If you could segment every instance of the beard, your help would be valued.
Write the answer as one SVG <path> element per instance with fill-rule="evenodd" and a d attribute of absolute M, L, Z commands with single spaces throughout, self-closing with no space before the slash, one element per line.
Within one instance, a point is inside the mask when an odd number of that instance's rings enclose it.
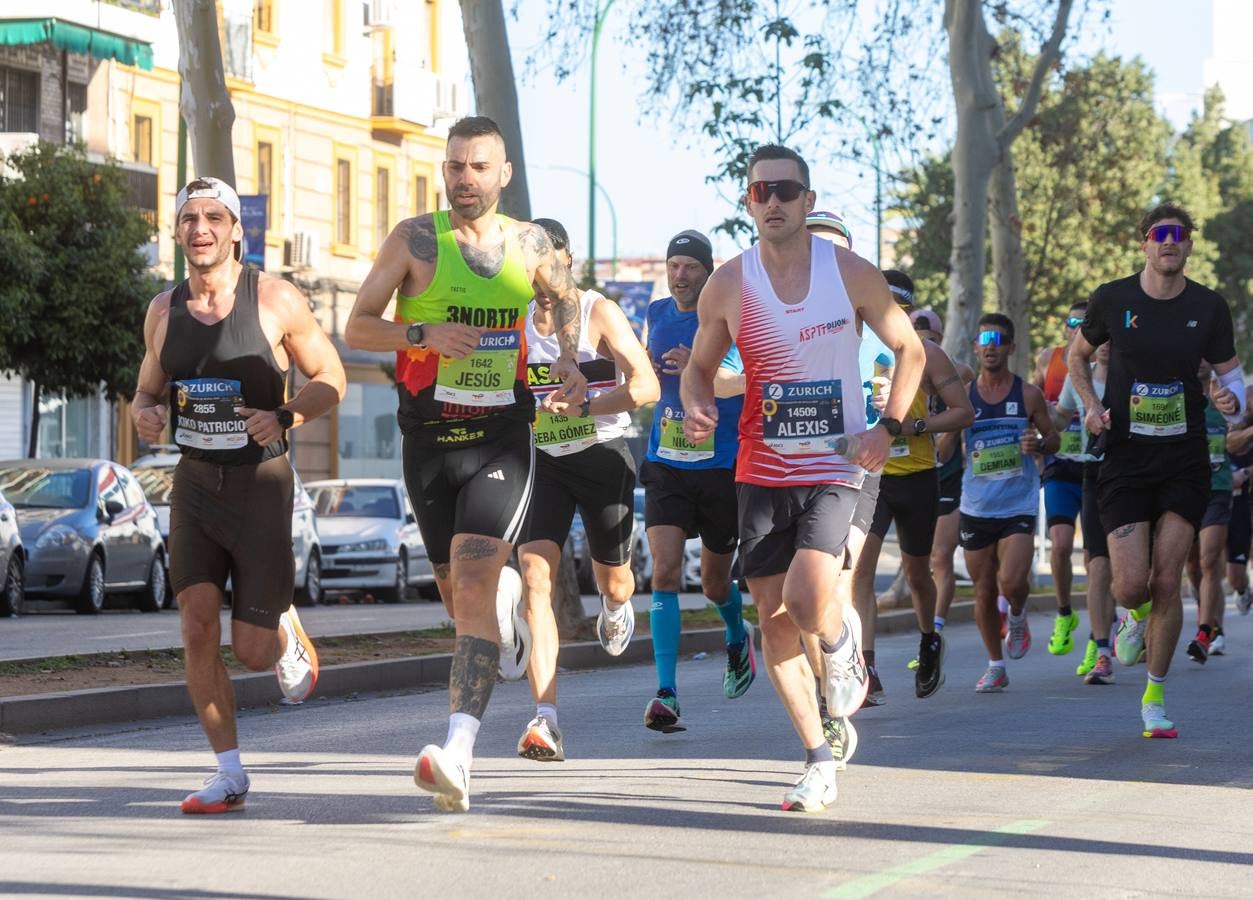
<path fill-rule="evenodd" d="M 485 215 L 488 210 L 497 204 L 501 192 L 499 187 L 489 191 L 479 191 L 461 192 L 473 194 L 474 198 L 473 202 L 466 204 L 461 203 L 455 193 L 452 195 L 453 201 L 453 209 L 460 217 L 470 221 L 476 220 Z"/>
<path fill-rule="evenodd" d="M 202 272 L 211 270 L 221 265 L 231 257 L 233 252 L 233 242 L 217 243 L 212 252 L 212 257 L 206 261 L 205 258 L 207 254 L 203 251 L 197 251 L 189 247 L 183 247 L 184 255 L 188 266 Z"/>
<path fill-rule="evenodd" d="M 1154 270 L 1160 275 L 1168 277 L 1173 277 L 1179 275 L 1184 269 L 1186 262 L 1186 258 L 1181 255 L 1172 257 L 1156 259 L 1153 263 Z"/>

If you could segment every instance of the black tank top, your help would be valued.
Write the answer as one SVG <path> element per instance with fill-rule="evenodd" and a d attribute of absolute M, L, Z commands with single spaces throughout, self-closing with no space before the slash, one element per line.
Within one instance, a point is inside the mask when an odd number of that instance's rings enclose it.
<path fill-rule="evenodd" d="M 188 311 L 189 282 L 185 281 L 176 286 L 171 295 L 166 335 L 160 357 L 161 366 L 170 379 L 171 422 L 175 438 L 185 457 L 225 465 L 253 465 L 284 454 L 289 449 L 285 436 L 265 447 L 256 444 L 242 427 L 242 418 L 234 410 L 240 406 L 272 411 L 285 401 L 286 373 L 278 367 L 260 321 L 258 306 L 258 269 L 244 267 L 236 284 L 233 308 L 220 322 L 205 325 Z"/>

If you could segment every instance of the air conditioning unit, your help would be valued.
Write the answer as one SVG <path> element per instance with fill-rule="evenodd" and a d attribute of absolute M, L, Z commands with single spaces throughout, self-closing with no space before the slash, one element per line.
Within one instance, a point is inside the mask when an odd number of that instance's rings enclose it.
<path fill-rule="evenodd" d="M 294 269 L 300 270 L 311 269 L 317 266 L 319 251 L 319 241 L 316 233 L 307 231 L 296 231 L 286 245 L 286 264 Z"/>
<path fill-rule="evenodd" d="M 367 17 L 366 26 L 372 28 L 383 28 L 393 26 L 395 19 L 395 7 L 394 0 L 370 0 L 366 3 L 367 11 Z"/>

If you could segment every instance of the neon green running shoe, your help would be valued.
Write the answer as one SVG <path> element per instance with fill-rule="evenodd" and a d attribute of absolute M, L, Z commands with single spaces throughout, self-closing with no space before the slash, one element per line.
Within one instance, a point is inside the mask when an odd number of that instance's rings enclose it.
<path fill-rule="evenodd" d="M 1096 664 L 1098 656 L 1098 649 L 1094 639 L 1088 639 L 1086 646 L 1084 658 L 1076 668 L 1076 675 L 1081 676 L 1085 676 L 1093 669 Z"/>
<path fill-rule="evenodd" d="M 1079 616 L 1073 612 L 1066 616 L 1059 615 L 1055 618 L 1053 631 L 1048 646 L 1048 652 L 1053 655 L 1066 655 L 1074 648 L 1074 641 L 1072 635 L 1079 625 Z"/>
<path fill-rule="evenodd" d="M 907 663 L 907 669 L 912 671 L 917 669 L 919 664 L 917 656 Z"/>

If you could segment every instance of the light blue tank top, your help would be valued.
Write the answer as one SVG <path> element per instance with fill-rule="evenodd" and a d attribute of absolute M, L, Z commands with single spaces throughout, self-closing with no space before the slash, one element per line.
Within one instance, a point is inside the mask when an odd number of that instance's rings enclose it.
<path fill-rule="evenodd" d="M 1013 385 L 1004 399 L 994 404 L 984 401 L 978 391 L 978 379 L 970 384 L 969 394 L 976 416 L 974 423 L 964 430 L 965 456 L 960 510 L 963 514 L 984 518 L 1008 518 L 1018 516 L 1037 516 L 1039 507 L 1040 476 L 1034 457 L 1021 451 L 1020 438 L 1029 421 L 1025 405 L 1022 379 L 1015 375 Z"/>
<path fill-rule="evenodd" d="M 862 381 L 867 429 L 873 427 L 880 418 L 879 412 L 872 404 L 873 387 L 871 379 L 884 369 L 895 366 L 895 355 L 869 326 L 863 322 L 859 352 L 859 368 Z"/>

